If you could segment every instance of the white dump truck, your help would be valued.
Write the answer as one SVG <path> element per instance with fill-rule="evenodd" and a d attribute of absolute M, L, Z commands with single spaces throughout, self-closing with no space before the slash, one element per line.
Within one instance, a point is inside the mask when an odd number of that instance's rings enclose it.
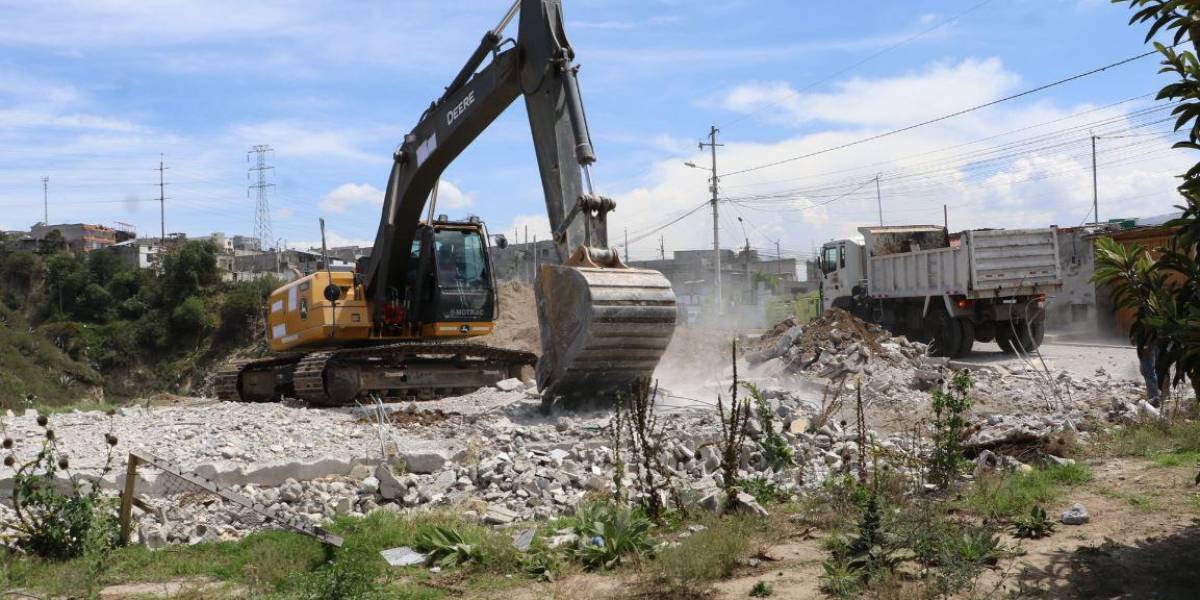
<path fill-rule="evenodd" d="M 823 308 L 840 307 L 865 320 L 883 325 L 893 333 L 931 344 L 931 352 L 940 356 L 961 356 L 970 352 L 975 341 L 983 343 L 995 340 L 1004 352 L 1029 351 L 1040 346 L 1044 332 L 1044 302 L 1047 294 L 1056 292 L 1063 286 L 1059 269 L 1057 228 L 1007 230 L 997 229 L 968 230 L 951 235 L 943 226 L 918 226 L 859 227 L 864 241 L 838 240 L 823 244 L 820 259 Z"/>

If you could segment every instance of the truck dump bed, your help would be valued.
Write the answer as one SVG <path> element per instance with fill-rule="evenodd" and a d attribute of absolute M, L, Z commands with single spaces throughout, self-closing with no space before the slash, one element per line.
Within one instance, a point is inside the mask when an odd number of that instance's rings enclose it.
<path fill-rule="evenodd" d="M 1016 296 L 1055 291 L 1061 287 L 1058 257 L 1057 229 L 1053 227 L 1037 229 L 1001 230 L 970 230 L 960 234 L 957 246 L 922 249 L 918 243 L 905 252 L 905 245 L 896 243 L 897 236 L 912 235 L 914 240 L 928 241 L 938 239 L 925 230 L 931 227 L 879 228 L 859 228 L 864 236 L 867 252 L 868 294 L 875 298 L 888 298 L 960 295 L 972 298 Z"/>

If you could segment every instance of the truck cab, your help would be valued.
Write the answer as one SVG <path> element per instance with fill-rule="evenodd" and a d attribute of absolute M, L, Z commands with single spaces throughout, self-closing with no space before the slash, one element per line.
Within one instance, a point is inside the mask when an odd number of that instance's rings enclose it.
<path fill-rule="evenodd" d="M 823 309 L 828 309 L 835 306 L 842 307 L 848 306 L 853 295 L 855 286 L 865 290 L 866 280 L 865 257 L 863 245 L 853 240 L 845 239 L 828 242 L 821 248 L 820 261 L 821 279 L 820 284 L 823 301 Z"/>

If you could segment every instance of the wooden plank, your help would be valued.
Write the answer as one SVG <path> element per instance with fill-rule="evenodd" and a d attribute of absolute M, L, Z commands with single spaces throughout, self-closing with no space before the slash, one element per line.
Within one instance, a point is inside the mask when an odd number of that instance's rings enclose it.
<path fill-rule="evenodd" d="M 127 459 L 126 479 L 124 489 L 120 498 L 119 527 L 119 541 L 122 546 L 129 543 L 131 525 L 132 521 L 131 517 L 139 457 L 131 452 Z"/>
<path fill-rule="evenodd" d="M 173 464 L 148 453 L 144 450 L 139 449 L 131 451 L 131 458 L 135 457 L 140 461 L 155 467 L 200 488 L 261 515 L 287 528 L 314 538 L 324 543 L 340 548 L 344 541 L 342 537 L 333 534 L 298 517 L 286 517 L 260 503 L 255 503 L 242 495 L 225 490 L 212 481 L 191 471 L 187 471 Z"/>

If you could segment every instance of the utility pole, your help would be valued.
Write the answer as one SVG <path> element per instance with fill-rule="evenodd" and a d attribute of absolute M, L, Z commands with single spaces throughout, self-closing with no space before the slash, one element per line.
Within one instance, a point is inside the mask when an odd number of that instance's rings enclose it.
<path fill-rule="evenodd" d="M 719 237 L 718 190 L 719 180 L 717 174 L 716 148 L 723 145 L 716 142 L 719 130 L 714 124 L 710 129 L 710 143 L 699 142 L 699 147 L 702 151 L 707 145 L 711 150 L 711 172 L 712 172 L 710 189 L 712 194 L 711 202 L 713 217 L 713 242 L 715 279 L 717 310 L 718 315 L 723 315 L 723 300 L 721 266 L 721 261 Z"/>
<path fill-rule="evenodd" d="M 628 233 L 628 229 L 626 226 L 624 229 L 624 246 L 625 262 L 628 263 L 629 261 L 629 250 Z"/>
<path fill-rule="evenodd" d="M 1098 224 L 1100 220 L 1098 212 L 1098 185 L 1097 168 L 1096 147 L 1096 143 L 1098 136 L 1091 134 L 1092 160 L 1093 182 L 1093 212 L 1094 222 Z"/>
<path fill-rule="evenodd" d="M 882 207 L 880 187 L 880 174 L 876 174 L 875 181 L 877 193 L 877 199 L 879 218 L 879 224 L 882 228 L 883 224 Z"/>
<path fill-rule="evenodd" d="M 748 235 L 746 232 L 743 218 L 739 216 L 738 221 L 743 233 L 745 246 L 743 252 L 744 265 L 746 282 L 750 291 L 750 305 L 757 305 L 756 283 L 751 273 L 750 258 L 750 248 L 748 239 Z"/>
<path fill-rule="evenodd" d="M 273 237 L 268 192 L 275 185 L 267 182 L 267 172 L 273 170 L 272 166 L 267 165 L 267 156 L 275 151 L 268 145 L 255 145 L 247 152 L 247 158 L 249 162 L 251 154 L 255 156 L 254 166 L 248 169 L 248 177 L 255 173 L 255 183 L 248 186 L 247 196 L 250 190 L 256 190 L 256 209 L 254 227 L 254 234 L 261 242 L 269 242 Z"/>
<path fill-rule="evenodd" d="M 949 230 L 948 225 L 948 207 L 945 203 L 943 206 L 944 220 L 944 229 Z"/>
<path fill-rule="evenodd" d="M 777 274 L 777 278 L 781 278 L 782 272 L 782 263 L 780 247 L 780 240 L 777 239 L 775 242 L 776 248 Z"/>
<path fill-rule="evenodd" d="M 164 171 L 168 168 L 164 167 L 163 156 L 160 152 L 160 162 L 158 170 L 160 175 L 160 180 L 159 184 L 160 190 L 160 245 L 165 244 L 166 240 L 165 235 L 165 192 Z"/>
<path fill-rule="evenodd" d="M 660 234 L 660 260 L 665 260 L 665 244 L 664 237 Z"/>
<path fill-rule="evenodd" d="M 48 185 L 49 177 L 44 175 L 41 179 L 43 185 L 44 201 L 44 219 L 43 224 L 49 226 L 48 217 Z"/>
<path fill-rule="evenodd" d="M 533 240 L 533 274 L 531 280 L 536 280 L 538 272 L 538 264 L 539 260 L 537 243 L 537 237 L 535 233 Z"/>

